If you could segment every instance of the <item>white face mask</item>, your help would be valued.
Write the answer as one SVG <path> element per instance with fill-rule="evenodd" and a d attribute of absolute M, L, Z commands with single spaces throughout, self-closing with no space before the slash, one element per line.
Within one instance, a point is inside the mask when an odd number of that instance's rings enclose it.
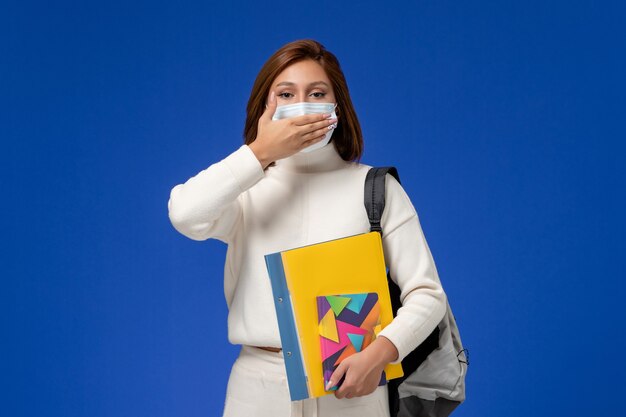
<path fill-rule="evenodd" d="M 332 118 L 336 118 L 335 108 L 337 103 L 320 103 L 300 102 L 286 105 L 277 106 L 274 114 L 271 120 L 276 120 L 309 114 L 326 113 L 330 113 Z M 301 150 L 300 152 L 306 153 L 320 148 L 328 144 L 331 138 L 334 128 L 326 134 L 325 138 L 320 141 Z"/>

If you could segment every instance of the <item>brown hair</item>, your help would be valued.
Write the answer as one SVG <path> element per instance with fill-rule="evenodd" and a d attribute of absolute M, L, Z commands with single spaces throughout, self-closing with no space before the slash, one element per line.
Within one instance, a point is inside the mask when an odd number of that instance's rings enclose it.
<path fill-rule="evenodd" d="M 331 82 L 334 92 L 337 104 L 336 112 L 339 119 L 331 141 L 334 145 L 342 159 L 346 161 L 359 161 L 363 152 L 363 142 L 361 128 L 350 97 L 347 84 L 339 63 L 335 55 L 325 49 L 323 45 L 313 39 L 305 39 L 291 42 L 285 45 L 275 52 L 265 63 L 259 72 L 253 85 L 246 109 L 247 113 L 245 127 L 243 133 L 245 144 L 249 145 L 255 140 L 257 135 L 258 121 L 265 109 L 265 104 L 272 84 L 278 75 L 287 67 L 297 62 L 308 59 L 312 59 L 321 65 Z"/>

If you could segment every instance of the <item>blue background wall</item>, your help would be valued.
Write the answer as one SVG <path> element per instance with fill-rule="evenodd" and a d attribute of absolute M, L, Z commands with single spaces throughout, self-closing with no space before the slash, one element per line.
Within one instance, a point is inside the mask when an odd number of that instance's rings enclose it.
<path fill-rule="evenodd" d="M 466 401 L 456 416 L 619 415 L 626 365 L 624 358 L 624 208 L 625 12 L 621 2 L 474 2 L 420 1 L 399 3 L 363 2 L 275 2 L 267 5 L 230 2 L 186 4 L 111 1 L 38 3 L 6 0 L 0 7 L 0 151 L 2 245 L 0 307 L 1 414 L 8 416 L 216 416 L 221 414 L 227 376 L 239 349 L 227 342 L 222 275 L 226 247 L 219 241 L 194 242 L 177 233 L 168 222 L 167 205 L 170 189 L 240 147 L 247 99 L 255 76 L 267 57 L 286 42 L 309 37 L 319 40 L 340 58 L 364 132 L 366 147 L 363 163 L 396 165 L 415 206 L 471 355 Z"/>

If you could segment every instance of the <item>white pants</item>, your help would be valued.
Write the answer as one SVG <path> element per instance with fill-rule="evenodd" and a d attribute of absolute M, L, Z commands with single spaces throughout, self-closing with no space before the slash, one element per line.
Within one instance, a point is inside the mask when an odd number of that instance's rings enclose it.
<path fill-rule="evenodd" d="M 233 364 L 228 383 L 223 417 L 285 417 L 289 416 L 316 417 L 332 417 L 336 416 L 349 417 L 353 416 L 364 417 L 389 417 L 389 411 L 386 385 L 380 386 L 372 393 L 366 396 L 359 397 L 338 399 L 332 394 L 320 397 L 291 402 L 290 399 L 282 351 L 277 353 L 253 347 L 243 345 L 239 356 Z"/>

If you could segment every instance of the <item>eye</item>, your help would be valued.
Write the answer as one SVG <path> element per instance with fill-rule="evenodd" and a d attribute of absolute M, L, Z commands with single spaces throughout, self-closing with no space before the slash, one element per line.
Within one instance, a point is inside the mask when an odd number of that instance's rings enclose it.
<path fill-rule="evenodd" d="M 323 92 L 315 92 L 311 94 L 316 98 L 321 98 L 325 96 L 327 94 Z"/>
<path fill-rule="evenodd" d="M 290 98 L 285 95 L 289 95 L 293 96 L 292 94 L 287 92 L 284 92 L 279 94 L 276 96 L 284 98 Z"/>

